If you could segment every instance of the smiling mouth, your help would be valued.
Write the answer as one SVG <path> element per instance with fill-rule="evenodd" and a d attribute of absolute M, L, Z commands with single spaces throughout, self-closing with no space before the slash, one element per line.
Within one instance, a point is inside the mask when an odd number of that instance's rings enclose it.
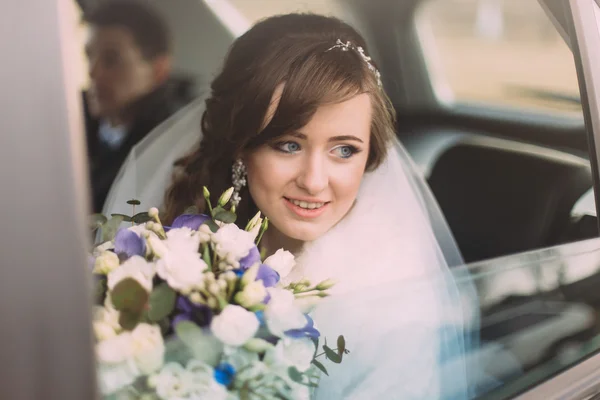
<path fill-rule="evenodd" d="M 330 202 L 309 202 L 297 200 L 289 198 L 284 198 L 289 202 L 296 206 L 306 210 L 314 210 L 319 209 L 328 204 Z"/>

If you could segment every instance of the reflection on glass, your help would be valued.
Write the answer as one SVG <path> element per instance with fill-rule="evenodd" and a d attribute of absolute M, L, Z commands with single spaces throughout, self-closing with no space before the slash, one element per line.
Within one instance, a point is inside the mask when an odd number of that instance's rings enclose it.
<path fill-rule="evenodd" d="M 497 381 L 498 385 L 480 394 L 482 398 L 509 398 L 550 378 L 557 373 L 600 350 L 600 330 L 597 324 L 597 315 L 600 304 L 600 297 L 595 289 L 600 283 L 600 240 L 594 240 L 517 255 L 479 263 L 469 266 L 469 270 L 478 290 L 481 314 L 480 341 L 477 358 L 482 370 Z"/>

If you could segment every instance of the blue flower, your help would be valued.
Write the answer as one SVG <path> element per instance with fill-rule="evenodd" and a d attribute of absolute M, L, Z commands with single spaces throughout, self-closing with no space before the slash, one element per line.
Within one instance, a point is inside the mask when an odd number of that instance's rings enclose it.
<path fill-rule="evenodd" d="M 258 319 L 261 326 L 265 325 L 266 321 L 265 323 L 264 311 L 260 310 L 258 311 L 256 311 L 255 314 L 257 318 Z"/>
<path fill-rule="evenodd" d="M 177 217 L 173 222 L 169 229 L 172 229 L 186 227 L 191 229 L 197 231 L 201 225 L 211 218 L 207 215 L 201 214 L 184 214 Z"/>
<path fill-rule="evenodd" d="M 201 327 L 205 327 L 209 326 L 212 320 L 213 314 L 209 307 L 201 304 L 196 304 L 184 296 L 179 296 L 176 303 L 176 310 L 180 312 L 175 317 L 172 322 L 172 327 L 183 321 L 190 321 Z"/>
<path fill-rule="evenodd" d="M 263 284 L 265 288 L 273 287 L 279 282 L 280 278 L 278 272 L 273 269 L 265 264 L 261 264 L 258 271 L 257 275 L 256 280 L 262 280 Z"/>
<path fill-rule="evenodd" d="M 294 338 L 308 338 L 315 339 L 320 337 L 320 332 L 314 328 L 314 322 L 309 315 L 305 314 L 307 320 L 307 324 L 302 328 L 289 330 L 284 332 L 286 336 Z"/>
<path fill-rule="evenodd" d="M 240 265 L 240 267 L 243 271 L 248 269 L 258 262 L 260 262 L 260 253 L 257 247 L 255 246 L 253 247 L 252 247 L 248 254 L 239 261 Z"/>
<path fill-rule="evenodd" d="M 121 228 L 117 233 L 114 240 L 114 251 L 117 255 L 122 256 L 126 256 L 127 259 L 136 255 L 144 257 L 146 253 L 146 244 L 144 240 L 134 232 L 125 228 Z"/>
<path fill-rule="evenodd" d="M 222 363 L 215 367 L 214 372 L 214 379 L 219 383 L 224 386 L 229 386 L 233 380 L 235 373 L 235 369 L 231 364 L 227 363 Z"/>

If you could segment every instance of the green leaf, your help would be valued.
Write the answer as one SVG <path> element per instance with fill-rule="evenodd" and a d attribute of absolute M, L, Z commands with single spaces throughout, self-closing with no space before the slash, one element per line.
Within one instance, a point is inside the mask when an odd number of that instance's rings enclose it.
<path fill-rule="evenodd" d="M 149 216 L 148 212 L 142 212 L 137 214 L 132 217 L 132 221 L 137 224 L 141 224 L 152 220 L 153 219 Z"/>
<path fill-rule="evenodd" d="M 170 288 L 167 283 L 162 283 L 153 290 L 149 297 L 149 303 L 148 318 L 153 322 L 157 322 L 167 317 L 174 309 L 176 300 L 176 294 L 174 290 Z"/>
<path fill-rule="evenodd" d="M 102 214 L 94 214 L 90 216 L 89 217 L 89 225 L 91 229 L 96 229 L 100 227 L 108 221 L 107 217 Z"/>
<path fill-rule="evenodd" d="M 95 275 L 95 281 L 94 294 L 95 304 L 102 305 L 106 297 L 107 285 L 107 277 L 103 275 Z"/>
<path fill-rule="evenodd" d="M 132 220 L 132 218 L 130 216 L 122 214 L 111 214 L 112 217 L 116 217 L 117 216 L 122 217 L 124 222 L 131 222 Z"/>
<path fill-rule="evenodd" d="M 340 355 L 339 355 L 333 350 L 326 345 L 325 346 L 324 344 L 323 349 L 327 358 L 333 362 L 337 364 L 341 363 L 342 359 Z"/>
<path fill-rule="evenodd" d="M 317 360 L 315 359 L 313 359 L 312 363 L 320 370 L 326 375 L 329 376 L 327 371 L 323 364 Z"/>
<path fill-rule="evenodd" d="M 119 216 L 115 216 L 102 225 L 101 230 L 102 228 L 102 242 L 105 242 L 113 240 L 120 226 L 123 221 L 123 218 Z"/>
<path fill-rule="evenodd" d="M 142 314 L 138 312 L 124 310 L 119 313 L 119 323 L 123 329 L 131 331 L 135 328 L 140 321 Z"/>
<path fill-rule="evenodd" d="M 127 201 L 127 204 L 131 205 L 136 206 L 140 205 L 141 203 L 140 201 L 135 199 L 130 199 L 132 200 Z"/>
<path fill-rule="evenodd" d="M 237 217 L 233 212 L 221 209 L 217 212 L 215 212 L 214 217 L 215 220 L 223 222 L 229 224 L 229 223 L 233 223 L 236 221 Z"/>
<path fill-rule="evenodd" d="M 185 345 L 189 347 L 193 347 L 201 341 L 206 336 L 200 327 L 194 323 L 190 321 L 181 321 L 175 325 L 174 330 L 177 336 Z"/>
<path fill-rule="evenodd" d="M 219 230 L 219 226 L 212 220 L 209 220 L 204 223 L 207 224 L 213 233 L 217 232 Z"/>
<path fill-rule="evenodd" d="M 288 374 L 290 378 L 293 381 L 302 384 L 304 383 L 304 377 L 294 366 L 288 368 Z"/>
<path fill-rule="evenodd" d="M 312 341 L 315 347 L 315 350 L 313 354 L 313 358 L 314 360 L 318 352 L 319 344 L 319 339 L 317 338 L 311 338 Z"/>
<path fill-rule="evenodd" d="M 111 292 L 111 300 L 116 310 L 123 311 L 130 311 L 137 314 L 141 314 L 148 302 L 149 295 L 145 288 L 142 287 L 139 282 L 132 278 L 125 278 L 116 285 Z"/>
<path fill-rule="evenodd" d="M 289 367 L 288 370 L 288 374 L 291 379 L 295 382 L 309 387 L 317 387 L 317 385 L 311 382 L 304 379 L 305 376 L 294 367 Z"/>
<path fill-rule="evenodd" d="M 341 334 L 337 339 L 337 351 L 339 356 L 342 357 L 343 353 L 344 354 L 346 349 L 345 344 L 345 339 Z"/>

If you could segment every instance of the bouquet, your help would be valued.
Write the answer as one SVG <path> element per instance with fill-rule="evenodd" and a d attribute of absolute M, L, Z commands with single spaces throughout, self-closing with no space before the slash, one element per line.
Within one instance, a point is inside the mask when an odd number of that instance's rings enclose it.
<path fill-rule="evenodd" d="M 317 300 L 326 296 L 333 283 L 328 280 L 313 285 L 307 279 L 284 286 L 280 281 L 295 265 L 294 255 L 281 249 L 265 260 L 258 247 L 269 221 L 258 213 L 242 230 L 235 225 L 235 207 L 229 205 L 233 188 L 222 194 L 214 208 L 210 202 L 210 194 L 205 187 L 204 192 L 208 207 L 208 216 L 190 208 L 169 227 L 162 225 L 157 208 L 136 215 L 134 207 L 140 203 L 132 199 L 133 216 L 113 214 L 110 219 L 96 214 L 93 220 L 94 229 L 99 229 L 100 244 L 94 248 L 89 262 L 94 274 L 96 303 L 93 319 L 101 391 L 106 398 L 169 399 L 309 399 L 312 388 L 317 387 L 321 373 L 328 374 L 319 358 L 323 356 L 334 363 L 340 363 L 347 351 L 343 335 L 337 338 L 337 349 L 323 344 L 321 354 L 317 354 L 321 337 L 301 300 Z M 123 223 L 132 224 L 122 229 Z"/>

